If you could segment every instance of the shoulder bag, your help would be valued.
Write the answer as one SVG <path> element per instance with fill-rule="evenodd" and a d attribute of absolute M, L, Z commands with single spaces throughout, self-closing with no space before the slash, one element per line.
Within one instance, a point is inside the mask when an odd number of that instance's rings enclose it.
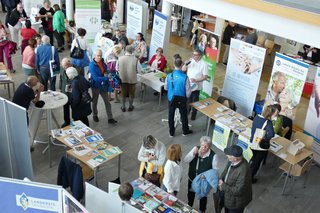
<path fill-rule="evenodd" d="M 53 45 L 51 48 L 52 50 L 52 54 L 50 62 L 49 60 L 50 71 L 51 77 L 53 77 L 59 74 L 60 72 L 60 67 L 59 67 L 54 59 L 54 52 L 55 50 Z"/>
<path fill-rule="evenodd" d="M 266 132 L 265 128 L 267 124 L 268 120 L 266 120 L 263 125 L 261 129 L 260 128 L 256 128 L 255 132 L 253 137 L 252 144 L 251 148 L 254 150 L 258 150 L 263 151 L 269 149 L 270 145 L 270 141 L 265 138 Z"/>
<path fill-rule="evenodd" d="M 172 84 L 173 95 L 172 99 L 170 103 L 170 106 L 177 107 L 182 103 L 187 101 L 187 97 L 183 96 L 180 96 L 174 95 L 174 79 L 173 77 L 174 73 L 171 73 L 171 82 L 172 80 L 171 84 Z"/>
<path fill-rule="evenodd" d="M 81 49 L 78 39 L 76 39 L 76 40 L 78 47 L 76 46 L 74 47 L 70 55 L 71 58 L 80 59 L 82 59 L 84 56 L 84 51 L 85 50 Z"/>
<path fill-rule="evenodd" d="M 82 92 L 81 95 L 81 104 L 86 105 L 84 104 L 88 104 L 92 102 L 92 98 L 88 91 L 89 90 L 86 90 Z"/>

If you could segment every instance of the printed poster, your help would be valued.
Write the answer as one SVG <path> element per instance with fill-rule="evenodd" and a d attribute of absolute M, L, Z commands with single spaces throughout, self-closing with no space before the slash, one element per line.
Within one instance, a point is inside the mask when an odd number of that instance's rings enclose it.
<path fill-rule="evenodd" d="M 236 103 L 237 107 L 237 112 L 247 117 L 252 115 L 253 108 L 259 84 L 263 66 L 265 55 L 265 49 L 236 39 L 232 39 L 231 42 L 228 63 L 223 88 L 222 95 L 232 100 Z"/>
<path fill-rule="evenodd" d="M 96 33 L 100 32 L 101 26 L 101 4 L 100 0 L 76 0 L 75 3 L 76 12 L 75 13 L 75 19 L 77 28 L 83 28 L 87 30 L 86 39 L 87 39 L 89 43 L 93 43 L 95 39 Z"/>
<path fill-rule="evenodd" d="M 135 40 L 136 34 L 140 32 L 142 32 L 142 23 L 143 19 L 142 6 L 134 3 L 130 1 L 128 1 L 127 10 L 127 37 Z"/>
<path fill-rule="evenodd" d="M 62 187 L 58 186 L 51 185 L 38 183 L 19 180 L 14 179 L 0 178 L 1 212 L 26 212 L 41 213 L 45 212 L 56 213 L 62 213 Z"/>
<path fill-rule="evenodd" d="M 213 145 L 214 145 L 218 148 L 223 151 L 227 146 L 228 145 L 228 141 L 230 133 L 230 128 L 223 124 L 218 121 L 216 121 L 214 127 L 212 141 Z"/>
<path fill-rule="evenodd" d="M 320 143 L 320 67 L 318 67 L 317 70 L 314 83 L 312 94 L 310 98 L 307 114 L 304 127 L 305 132 L 314 137 L 315 140 L 319 143 Z"/>
<path fill-rule="evenodd" d="M 203 56 L 203 60 L 208 64 L 208 78 L 207 80 L 203 82 L 203 87 L 201 91 L 200 92 L 200 99 L 203 99 L 211 97 L 214 79 L 214 77 L 216 69 L 216 64 L 218 60 L 217 58 L 218 52 L 218 46 L 220 37 L 212 32 L 205 29 L 199 27 L 198 29 L 200 32 L 199 41 L 197 45 L 198 45 L 198 49 L 202 52 Z"/>
<path fill-rule="evenodd" d="M 155 53 L 156 55 L 156 49 L 160 47 L 162 48 L 164 47 L 164 43 L 166 31 L 167 20 L 167 16 L 166 16 L 158 11 L 156 10 L 155 10 L 153 23 L 153 27 L 151 36 L 150 49 L 149 57 L 151 58 Z"/>
<path fill-rule="evenodd" d="M 243 150 L 243 156 L 247 161 L 248 162 L 249 162 L 253 155 L 252 150 L 250 148 L 250 140 L 241 135 L 239 135 L 238 138 L 237 143 L 236 145 L 240 146 Z"/>
<path fill-rule="evenodd" d="M 276 52 L 276 55 L 270 80 L 268 88 L 267 95 L 265 101 L 265 106 L 267 106 L 275 103 L 279 103 L 282 107 L 280 114 L 285 116 L 294 120 L 297 106 L 299 104 L 305 81 L 308 73 L 309 65 L 303 62 L 284 55 Z"/>

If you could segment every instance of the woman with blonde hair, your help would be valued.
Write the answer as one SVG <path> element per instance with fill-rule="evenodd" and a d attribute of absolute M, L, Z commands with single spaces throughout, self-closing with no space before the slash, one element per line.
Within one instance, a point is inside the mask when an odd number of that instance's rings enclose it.
<path fill-rule="evenodd" d="M 252 143 L 252 147 L 251 147 L 253 154 L 253 156 L 251 160 L 251 165 L 252 183 L 257 183 L 257 179 L 253 176 L 255 176 L 259 168 L 261 163 L 266 156 L 268 151 L 268 149 L 264 149 L 259 146 L 254 146 L 253 142 L 254 143 L 260 143 L 260 141 L 255 141 L 257 140 L 255 136 L 256 131 L 257 129 L 264 130 L 265 132 L 264 138 L 260 138 L 267 141 L 269 141 L 275 136 L 274 129 L 272 122 L 272 120 L 276 115 L 277 117 L 277 108 L 273 105 L 268 105 L 270 106 L 266 106 L 262 114 L 262 115 L 257 114 L 254 119 L 252 125 L 251 135 L 250 142 Z"/>
<path fill-rule="evenodd" d="M 168 159 L 165 165 L 164 170 L 163 187 L 165 191 L 176 196 L 180 188 L 180 185 L 182 177 L 182 172 L 183 170 L 181 162 L 182 153 L 181 146 L 178 144 L 173 144 L 168 147 L 167 152 L 167 159 Z"/>
<path fill-rule="evenodd" d="M 110 81 L 112 89 L 114 93 L 115 101 L 115 103 L 120 103 L 120 101 L 119 97 L 121 81 L 119 76 L 117 72 L 116 66 L 117 66 L 118 59 L 122 51 L 122 50 L 121 46 L 117 45 L 115 45 L 112 50 L 112 52 L 108 57 L 108 61 L 106 58 L 106 63 L 110 76 Z M 111 97 L 111 95 L 109 92 L 109 101 L 113 100 Z"/>

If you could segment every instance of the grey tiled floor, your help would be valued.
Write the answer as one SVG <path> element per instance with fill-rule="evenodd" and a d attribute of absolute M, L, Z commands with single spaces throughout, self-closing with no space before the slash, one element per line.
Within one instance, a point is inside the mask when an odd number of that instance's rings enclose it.
<path fill-rule="evenodd" d="M 101 98 L 98 105 L 100 122 L 96 123 L 89 116 L 90 126 L 102 134 L 106 141 L 113 145 L 118 146 L 124 151 L 121 163 L 121 181 L 130 181 L 138 177 L 138 172 L 139 162 L 137 159 L 137 154 L 141 145 L 143 136 L 151 134 L 161 141 L 167 146 L 174 143 L 178 143 L 182 145 L 184 155 L 194 146 L 198 144 L 200 137 L 205 134 L 206 118 L 199 113 L 196 120 L 191 122 L 194 133 L 185 137 L 181 136 L 181 127 L 177 128 L 175 137 L 169 139 L 168 126 L 166 122 L 160 120 L 167 117 L 167 103 L 164 96 L 160 109 L 158 106 L 158 97 L 154 96 L 152 89 L 148 88 L 145 101 L 144 103 L 140 101 L 140 87 L 137 87 L 137 92 L 134 104 L 135 108 L 133 112 L 121 112 L 119 103 L 112 103 L 112 109 L 115 119 L 119 122 L 115 125 L 109 125 Z M 319 212 L 320 206 L 320 200 L 319 196 L 320 186 L 319 182 L 320 172 L 318 166 L 313 166 L 308 177 L 306 184 L 307 188 L 303 188 L 303 177 L 294 181 L 290 180 L 286 191 L 291 194 L 282 196 L 281 193 L 282 180 L 277 187 L 272 187 L 280 174 L 278 167 L 280 163 L 277 159 L 273 165 L 273 158 L 270 153 L 267 165 L 262 168 L 259 174 L 259 180 L 257 184 L 253 185 L 253 200 L 246 209 L 245 212 L 249 213 L 267 213 L 271 212 L 275 213 L 294 212 Z M 49 168 L 48 159 L 48 153 L 42 154 L 45 144 L 36 144 L 32 157 L 34 173 L 34 181 L 55 184 L 57 175 L 57 168 L 61 157 L 65 154 L 66 148 L 54 146 L 52 149 L 52 168 Z M 111 161 L 101 168 L 98 174 L 98 182 L 101 189 L 106 190 L 108 181 L 115 179 L 117 176 L 117 159 Z M 21 67 L 21 57 L 19 52 L 13 57 L 14 67 L 17 71 L 14 75 L 14 79 L 17 87 L 24 79 Z M 184 174 L 181 186 L 181 190 L 177 196 L 181 199 L 187 202 L 187 176 L 188 164 L 183 164 L 184 170 Z M 225 155 L 219 150 L 213 148 L 216 152 L 220 160 L 219 166 L 221 171 L 226 163 Z M 41 125 L 37 139 L 46 139 L 46 124 L 44 120 Z M 219 65 L 216 80 L 219 85 L 223 83 L 224 68 Z M 54 112 L 61 125 L 63 122 L 63 115 L 62 109 L 58 109 Z M 213 208 L 212 195 L 208 198 L 208 213 L 214 212 Z M 171 55 L 176 52 L 183 52 L 183 48 L 176 46 L 173 43 L 170 48 L 175 47 Z M 0 87 L 0 96 L 8 98 L 5 90 Z M 60 54 L 60 58 L 68 56 L 70 52 L 66 51 Z M 195 202 L 194 208 L 198 208 L 198 202 Z M 0 17 L 4 17 L 1 13 Z"/>

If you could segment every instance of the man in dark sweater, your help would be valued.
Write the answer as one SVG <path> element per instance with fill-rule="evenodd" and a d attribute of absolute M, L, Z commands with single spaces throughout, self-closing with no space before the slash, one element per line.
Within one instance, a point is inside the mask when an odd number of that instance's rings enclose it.
<path fill-rule="evenodd" d="M 225 64 L 226 65 L 228 61 L 229 50 L 230 46 L 231 38 L 234 38 L 235 34 L 235 28 L 236 24 L 233 22 L 229 21 L 227 27 L 226 27 L 224 32 L 223 35 L 222 43 L 225 45 L 225 49 L 223 57 L 223 64 Z"/>
<path fill-rule="evenodd" d="M 224 149 L 224 153 L 227 155 L 229 162 L 223 172 L 219 181 L 219 188 L 224 194 L 224 205 L 226 213 L 243 213 L 245 207 L 251 202 L 252 198 L 252 192 L 251 173 L 250 168 L 248 163 L 242 156 L 242 148 L 236 145 L 232 145 L 231 147 Z"/>

